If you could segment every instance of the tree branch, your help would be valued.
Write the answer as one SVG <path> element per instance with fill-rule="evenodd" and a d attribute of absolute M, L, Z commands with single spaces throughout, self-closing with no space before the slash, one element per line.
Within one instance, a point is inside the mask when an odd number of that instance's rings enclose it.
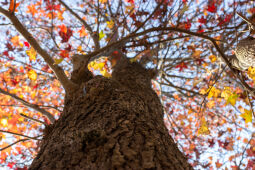
<path fill-rule="evenodd" d="M 61 0 L 58 0 L 66 9 L 80 21 L 88 31 L 94 42 L 95 48 L 96 50 L 100 48 L 99 40 L 99 36 L 96 35 L 98 34 L 94 34 L 92 29 L 88 23 L 84 20 L 77 14 L 66 4 Z"/>
<path fill-rule="evenodd" d="M 29 138 L 27 139 L 39 140 L 37 139 L 38 137 L 39 136 L 35 137 L 31 137 L 26 135 L 20 134 L 13 132 L 8 131 L 0 130 L 0 132 L 5 133 L 12 134 L 13 135 Z"/>
<path fill-rule="evenodd" d="M 26 139 L 22 139 L 18 140 L 15 142 L 11 144 L 6 146 L 7 147 L 0 148 L 0 151 L 2 151 L 20 142 L 24 142 L 31 139 L 27 138 L 24 138 Z"/>
<path fill-rule="evenodd" d="M 27 119 L 40 123 L 46 125 L 44 126 L 48 125 L 46 123 L 41 121 L 28 116 L 22 113 L 20 113 L 21 116 Z"/>
<path fill-rule="evenodd" d="M 39 105 L 29 103 L 26 101 L 13 94 L 10 93 L 0 88 L 0 93 L 7 95 L 11 97 L 19 102 L 20 102 L 24 105 L 37 111 L 44 115 L 49 119 L 51 123 L 54 123 L 55 122 L 55 118 L 50 113 L 43 109 L 38 106 Z"/>
<path fill-rule="evenodd" d="M 64 88 L 66 92 L 70 91 L 76 87 L 78 86 L 71 81 L 70 81 L 64 72 L 64 70 L 54 62 L 53 58 L 43 49 L 42 48 L 36 40 L 28 31 L 22 24 L 15 15 L 6 10 L 1 7 L 0 8 L 0 13 L 1 13 L 7 17 L 13 24 L 16 29 L 31 45 L 43 58 L 45 61 L 54 72 L 56 76 Z"/>

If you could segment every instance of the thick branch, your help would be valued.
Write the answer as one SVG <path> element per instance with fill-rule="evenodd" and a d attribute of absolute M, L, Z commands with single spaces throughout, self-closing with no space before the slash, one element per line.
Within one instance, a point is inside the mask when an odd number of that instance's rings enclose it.
<path fill-rule="evenodd" d="M 37 111 L 44 115 L 49 119 L 51 123 L 54 123 L 55 122 L 55 118 L 50 113 L 43 109 L 38 106 L 39 105 L 29 103 L 26 101 L 13 94 L 10 93 L 0 88 L 0 93 L 7 95 L 11 97 L 19 102 L 20 102 L 24 105 Z"/>
<path fill-rule="evenodd" d="M 63 86 L 66 91 L 70 91 L 76 87 L 76 85 L 69 80 L 64 72 L 64 70 L 56 64 L 55 63 L 52 57 L 43 49 L 42 48 L 36 40 L 27 30 L 18 19 L 14 14 L 12 14 L 6 10 L 1 7 L 0 8 L 0 12 L 8 18 L 10 19 L 16 29 L 33 47 L 37 52 L 39 54 L 43 57 L 45 61 L 54 72 L 56 76 L 60 82 Z"/>
<path fill-rule="evenodd" d="M 95 48 L 96 50 L 100 48 L 99 40 L 99 36 L 96 35 L 98 34 L 94 34 L 92 29 L 88 23 L 84 20 L 76 13 L 66 4 L 61 0 L 58 1 L 73 15 L 81 22 L 88 31 L 94 42 Z"/>

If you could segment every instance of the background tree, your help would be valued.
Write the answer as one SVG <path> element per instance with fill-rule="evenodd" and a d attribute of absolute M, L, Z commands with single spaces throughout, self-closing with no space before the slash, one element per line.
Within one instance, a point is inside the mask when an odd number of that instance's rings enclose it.
<path fill-rule="evenodd" d="M 219 168 L 254 168 L 254 153 L 253 124 L 252 119 L 254 115 L 253 109 L 255 70 L 251 67 L 239 71 L 231 67 L 235 47 L 239 40 L 247 38 L 248 34 L 253 35 L 252 29 L 248 32 L 249 24 L 239 16 L 237 12 L 246 17 L 252 24 L 254 20 L 254 3 L 245 0 L 221 1 L 155 0 L 130 0 L 116 1 L 112 0 L 82 1 L 69 2 L 60 0 L 35 1 L 21 1 L 1 2 L 1 47 L 1 104 L 1 152 L 0 159 L 1 165 L 11 167 L 25 167 L 30 164 L 38 149 L 38 145 L 45 125 L 52 123 L 61 115 L 64 105 L 64 90 L 71 89 L 74 85 L 69 79 L 72 68 L 71 56 L 76 53 L 84 54 L 90 59 L 89 68 L 95 73 L 109 77 L 111 73 L 110 65 L 106 57 L 116 55 L 116 51 L 120 50 L 133 61 L 138 61 L 147 67 L 157 69 L 159 76 L 151 83 L 164 105 L 165 121 L 171 135 L 188 158 L 193 167 L 201 169 L 210 167 Z"/>

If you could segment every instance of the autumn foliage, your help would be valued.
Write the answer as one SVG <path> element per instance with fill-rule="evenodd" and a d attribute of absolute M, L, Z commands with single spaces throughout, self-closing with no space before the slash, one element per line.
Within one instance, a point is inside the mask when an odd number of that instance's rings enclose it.
<path fill-rule="evenodd" d="M 38 144 L 42 136 L 44 127 L 58 118 L 64 108 L 64 96 L 65 90 L 69 85 L 61 86 L 61 82 L 65 82 L 66 78 L 60 79 L 64 74 L 69 78 L 72 69 L 71 56 L 77 53 L 87 55 L 92 53 L 98 57 L 92 59 L 88 66 L 91 72 L 111 78 L 111 65 L 107 58 L 117 52 L 103 54 L 108 49 L 114 48 L 121 49 L 129 57 L 132 62 L 142 62 L 147 66 L 158 70 L 158 76 L 152 83 L 154 88 L 161 100 L 165 110 L 165 123 L 182 152 L 187 156 L 192 166 L 199 169 L 207 168 L 216 169 L 226 168 L 231 169 L 255 169 L 254 111 L 253 107 L 255 96 L 254 90 L 255 74 L 255 68 L 250 67 L 247 71 L 240 71 L 233 69 L 227 59 L 234 55 L 234 50 L 238 41 L 248 36 L 254 36 L 255 31 L 249 28 L 248 24 L 236 12 L 240 13 L 255 24 L 255 6 L 252 2 L 244 0 L 231 1 L 227 0 L 126 0 L 89 0 L 85 1 L 43 0 L 19 1 L 12 0 L 1 2 L 0 13 L 1 41 L 0 57 L 0 166 L 12 168 L 27 169 L 38 150 Z M 25 27 L 21 29 L 18 21 Z M 62 72 L 58 70 L 58 66 L 62 67 Z M 21 30 L 26 29 L 31 35 Z M 31 36 L 36 40 L 30 39 Z M 106 46 L 107 48 L 99 51 Z"/>

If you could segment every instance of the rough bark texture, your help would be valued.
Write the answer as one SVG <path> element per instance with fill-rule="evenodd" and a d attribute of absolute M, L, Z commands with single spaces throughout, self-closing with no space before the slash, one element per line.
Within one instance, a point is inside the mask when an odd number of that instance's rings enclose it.
<path fill-rule="evenodd" d="M 150 78 L 148 71 L 136 63 L 122 62 L 122 64 L 117 66 L 114 71 L 112 79 L 110 79 L 99 76 L 93 78 L 86 82 L 82 82 L 79 89 L 66 97 L 64 112 L 59 119 L 46 134 L 41 144 L 40 151 L 30 167 L 31 170 L 46 169 L 98 169 L 102 170 L 115 169 L 171 169 L 175 170 L 188 169 L 192 169 L 183 155 L 178 149 L 175 143 L 169 135 L 163 123 L 163 110 L 159 99 L 155 92 L 151 89 Z"/>

